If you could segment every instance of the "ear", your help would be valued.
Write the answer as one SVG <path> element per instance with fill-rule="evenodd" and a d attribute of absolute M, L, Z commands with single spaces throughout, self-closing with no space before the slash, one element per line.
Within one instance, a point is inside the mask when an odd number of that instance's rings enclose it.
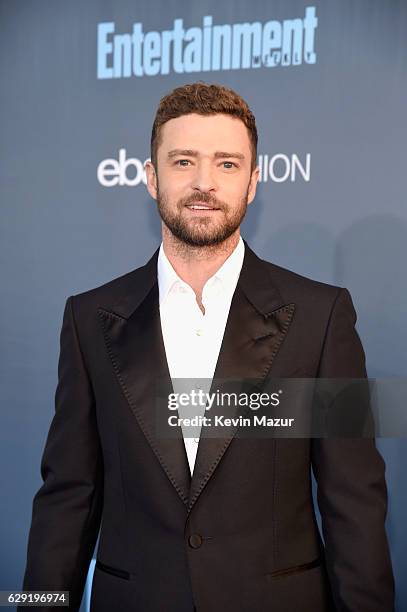
<path fill-rule="evenodd" d="M 249 204 L 254 200 L 256 193 L 257 184 L 259 179 L 260 171 L 260 169 L 258 165 L 253 171 L 251 175 L 248 192 L 248 204 Z"/>
<path fill-rule="evenodd" d="M 147 185 L 147 189 L 152 198 L 155 200 L 157 199 L 157 177 L 155 168 L 153 164 L 149 159 L 145 163 L 145 168 Z"/>

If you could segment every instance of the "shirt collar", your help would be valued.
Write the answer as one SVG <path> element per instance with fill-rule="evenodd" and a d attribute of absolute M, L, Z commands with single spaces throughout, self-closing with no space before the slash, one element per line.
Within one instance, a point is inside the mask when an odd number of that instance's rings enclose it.
<path fill-rule="evenodd" d="M 213 283 L 220 281 L 222 289 L 232 294 L 236 287 L 243 263 L 245 249 L 243 239 L 239 235 L 239 240 L 237 245 L 234 250 L 212 277 L 209 278 L 205 284 L 203 292 Z M 159 301 L 161 306 L 166 299 L 173 288 L 177 283 L 184 287 L 189 291 L 193 289 L 184 281 L 178 275 L 164 252 L 163 243 L 161 243 L 158 256 L 157 265 L 157 273 L 159 289 Z"/>

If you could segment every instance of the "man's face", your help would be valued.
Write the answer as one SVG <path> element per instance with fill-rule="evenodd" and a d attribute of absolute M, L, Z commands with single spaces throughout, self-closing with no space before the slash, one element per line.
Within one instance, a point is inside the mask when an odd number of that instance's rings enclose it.
<path fill-rule="evenodd" d="M 146 163 L 147 185 L 150 195 L 156 200 L 161 219 L 174 236 L 186 244 L 199 247 L 220 244 L 238 229 L 246 212 L 247 205 L 254 199 L 258 177 L 258 167 L 251 173 L 251 151 L 249 135 L 246 127 L 242 121 L 234 117 L 222 114 L 203 116 L 196 114 L 188 114 L 169 121 L 161 127 L 161 141 L 157 153 L 157 173 L 150 161 Z"/>

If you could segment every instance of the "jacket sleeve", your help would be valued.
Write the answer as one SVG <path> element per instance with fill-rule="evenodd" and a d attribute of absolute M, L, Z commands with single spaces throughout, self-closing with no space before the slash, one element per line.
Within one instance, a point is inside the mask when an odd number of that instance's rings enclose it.
<path fill-rule="evenodd" d="M 70 592 L 70 611 L 79 609 L 89 566 L 99 531 L 103 501 L 103 462 L 96 421 L 95 402 L 91 382 L 84 362 L 74 318 L 74 297 L 70 296 L 66 301 L 60 338 L 60 352 L 58 366 L 58 382 L 55 395 L 55 413 L 50 427 L 41 462 L 42 485 L 34 496 L 32 511 L 32 520 L 28 539 L 27 560 L 22 590 L 64 590 Z M 55 610 L 54 606 L 35 609 L 48 610 Z"/>
<path fill-rule="evenodd" d="M 340 612 L 394 612 L 394 582 L 385 526 L 387 507 L 387 491 L 385 479 L 385 464 L 376 447 L 374 438 L 338 438 L 312 439 L 311 450 L 312 465 L 317 484 L 317 498 L 320 511 L 325 547 L 326 563 L 336 610 Z M 365 355 L 360 339 L 355 329 L 356 313 L 348 289 L 340 289 L 332 309 L 321 357 L 318 376 L 322 378 L 366 378 Z"/>

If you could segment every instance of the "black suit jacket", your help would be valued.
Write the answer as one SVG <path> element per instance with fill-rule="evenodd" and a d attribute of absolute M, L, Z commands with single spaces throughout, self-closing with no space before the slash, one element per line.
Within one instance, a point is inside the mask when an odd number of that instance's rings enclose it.
<path fill-rule="evenodd" d="M 98 288 L 67 298 L 63 319 L 55 412 L 42 458 L 41 472 L 44 483 L 35 495 L 23 589 L 70 590 L 71 611 L 79 608 L 90 561 L 101 526 L 91 604 L 93 612 L 193 612 L 263 612 L 393 612 L 393 577 L 384 525 L 387 505 L 384 462 L 372 439 L 259 439 L 228 436 L 222 439 L 201 438 L 191 480 L 181 429 L 176 440 L 155 435 L 154 384 L 157 377 L 170 380 L 160 325 L 157 274 L 158 248 L 147 264 Z M 355 328 L 356 315 L 348 289 L 313 281 L 258 258 L 245 242 L 244 262 L 232 302 L 214 377 L 241 377 L 265 380 L 269 377 L 366 377 L 364 352 Z M 311 465 L 317 480 L 324 544 L 320 536 L 314 512 L 311 487 Z"/>

